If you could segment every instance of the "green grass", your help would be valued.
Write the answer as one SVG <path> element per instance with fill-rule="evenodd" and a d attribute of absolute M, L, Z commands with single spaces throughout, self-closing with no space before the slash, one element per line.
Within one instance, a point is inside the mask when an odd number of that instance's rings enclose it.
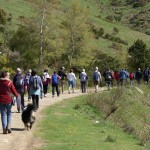
<path fill-rule="evenodd" d="M 0 0 L 0 8 L 4 9 L 4 12 L 5 10 L 8 14 L 11 13 L 12 17 L 12 24 L 13 28 L 17 28 L 17 24 L 21 23 L 20 22 L 19 17 L 22 16 L 26 17 L 27 18 L 31 18 L 36 16 L 37 14 L 36 7 L 27 1 L 23 0 Z"/>
<path fill-rule="evenodd" d="M 102 119 L 103 115 L 101 112 L 99 112 L 94 108 L 84 104 L 84 97 L 81 97 L 70 100 L 66 100 L 48 108 L 43 112 L 44 117 L 37 127 L 36 136 L 40 139 L 44 140 L 45 146 L 39 149 L 46 150 L 88 150 L 86 149 L 93 150 L 121 150 L 146 150 L 146 147 L 139 145 L 140 141 L 138 141 L 135 137 L 124 132 L 109 121 L 105 121 Z M 99 123 L 95 123 L 95 121 L 99 121 Z"/>
<path fill-rule="evenodd" d="M 88 100 L 91 105 L 93 105 L 104 112 L 106 115 L 114 109 L 112 108 L 117 108 L 115 112 L 110 115 L 107 119 L 111 119 L 116 124 L 124 130 L 129 133 L 131 133 L 138 137 L 141 141 L 146 143 L 149 141 L 150 137 L 149 132 L 150 128 L 149 124 L 150 120 L 150 115 L 149 117 L 150 112 L 149 105 L 150 107 L 148 90 L 149 92 L 150 87 L 148 86 L 141 85 L 140 87 L 144 93 L 145 94 L 141 94 L 136 88 L 129 88 L 131 87 L 120 89 L 122 88 L 112 90 L 108 93 L 105 92 L 97 95 L 92 95 L 87 98 L 90 100 Z"/>

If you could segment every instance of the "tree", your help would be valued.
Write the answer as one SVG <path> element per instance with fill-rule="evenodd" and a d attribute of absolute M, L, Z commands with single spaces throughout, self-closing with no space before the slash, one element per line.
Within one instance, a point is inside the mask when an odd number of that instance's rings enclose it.
<path fill-rule="evenodd" d="M 146 66 L 150 66 L 150 51 L 147 47 L 147 46 L 142 40 L 138 39 L 138 40 L 134 42 L 134 43 L 128 50 L 129 56 L 130 54 L 129 61 L 129 66 L 136 68 L 140 67 L 141 68 L 145 68 Z"/>
<path fill-rule="evenodd" d="M 90 49 L 91 51 L 89 44 L 90 43 L 89 41 L 91 36 L 90 33 L 90 27 L 87 23 L 88 19 L 88 15 L 89 13 L 87 9 L 79 6 L 77 2 L 74 2 L 68 9 L 65 14 L 65 18 L 63 22 L 62 23 L 62 27 L 64 31 L 63 39 L 64 47 L 64 53 L 62 56 L 64 60 L 68 63 L 70 67 L 73 66 L 78 66 L 80 67 L 87 66 L 90 62 L 91 55 L 88 54 L 90 54 Z M 88 55 L 90 56 L 89 57 L 86 56 Z M 88 57 L 89 59 L 87 59 Z"/>
<path fill-rule="evenodd" d="M 33 68 L 37 67 L 37 63 L 39 58 L 39 49 L 40 45 L 39 41 L 39 35 L 37 31 L 37 26 L 33 25 L 32 26 L 32 22 L 29 26 L 21 25 L 18 29 L 13 35 L 9 42 L 10 49 L 14 52 L 17 51 L 15 52 L 19 53 L 19 57 L 16 58 L 20 61 L 15 64 L 14 65 L 15 68 L 18 64 L 25 69 L 32 68 Z"/>

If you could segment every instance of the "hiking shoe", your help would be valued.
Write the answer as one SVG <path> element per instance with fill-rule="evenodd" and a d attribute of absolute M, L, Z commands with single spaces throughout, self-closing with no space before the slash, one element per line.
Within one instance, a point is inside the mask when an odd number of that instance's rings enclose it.
<path fill-rule="evenodd" d="M 3 134 L 7 134 L 7 129 L 3 129 Z"/>
<path fill-rule="evenodd" d="M 9 134 L 12 133 L 11 128 L 8 128 L 7 130 Z"/>

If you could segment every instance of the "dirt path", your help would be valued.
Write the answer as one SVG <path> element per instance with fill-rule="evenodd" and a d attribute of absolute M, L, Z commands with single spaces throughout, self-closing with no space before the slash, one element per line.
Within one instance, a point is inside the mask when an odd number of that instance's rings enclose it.
<path fill-rule="evenodd" d="M 3 150 L 33 150 L 35 146 L 36 147 L 36 143 L 34 143 L 34 139 L 33 132 L 36 128 L 36 125 L 42 116 L 41 110 L 47 107 L 48 106 L 53 105 L 53 104 L 69 98 L 76 97 L 83 94 L 78 90 L 77 89 L 76 93 L 68 94 L 66 91 L 65 93 L 60 95 L 60 97 L 56 97 L 52 98 L 51 94 L 48 94 L 48 97 L 44 98 L 41 100 L 40 101 L 39 110 L 35 113 L 36 119 L 37 120 L 32 129 L 33 130 L 28 131 L 24 130 L 24 125 L 21 120 L 21 113 L 17 113 L 17 109 L 16 106 L 13 106 L 12 111 L 12 126 L 11 124 L 12 133 L 10 134 L 2 134 L 2 128 L 0 124 L 0 149 Z M 26 98 L 25 99 L 25 103 L 27 104 L 28 102 Z M 41 142 L 37 143 L 37 144 L 38 145 Z M 91 89 L 90 92 L 92 92 Z"/>

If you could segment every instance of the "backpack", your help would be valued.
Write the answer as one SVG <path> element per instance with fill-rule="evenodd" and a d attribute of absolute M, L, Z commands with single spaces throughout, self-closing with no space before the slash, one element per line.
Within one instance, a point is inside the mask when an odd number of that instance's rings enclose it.
<path fill-rule="evenodd" d="M 56 74 L 52 75 L 52 84 L 58 84 L 58 78 Z"/>
<path fill-rule="evenodd" d="M 24 84 L 26 87 L 29 83 L 30 76 L 26 75 L 24 79 Z"/>
<path fill-rule="evenodd" d="M 93 78 L 95 81 L 99 81 L 100 77 L 98 73 L 99 72 L 94 72 Z"/>
<path fill-rule="evenodd" d="M 43 75 L 42 77 L 42 81 L 45 82 L 47 81 L 46 75 Z"/>
<path fill-rule="evenodd" d="M 33 80 L 33 88 L 34 90 L 38 90 L 40 86 L 39 85 L 38 81 L 38 77 L 34 77 Z"/>
<path fill-rule="evenodd" d="M 18 75 L 16 76 L 15 87 L 18 89 L 22 88 L 22 76 L 20 75 Z"/>
<path fill-rule="evenodd" d="M 145 70 L 144 72 L 144 76 L 147 77 L 149 76 L 149 70 Z"/>
<path fill-rule="evenodd" d="M 107 80 L 111 80 L 112 78 L 111 73 L 107 71 L 106 74 L 106 78 Z"/>
<path fill-rule="evenodd" d="M 80 80 L 82 81 L 86 81 L 87 79 L 87 75 L 85 73 L 81 73 L 80 76 Z"/>
<path fill-rule="evenodd" d="M 129 78 L 132 79 L 134 78 L 134 73 L 130 73 Z"/>

